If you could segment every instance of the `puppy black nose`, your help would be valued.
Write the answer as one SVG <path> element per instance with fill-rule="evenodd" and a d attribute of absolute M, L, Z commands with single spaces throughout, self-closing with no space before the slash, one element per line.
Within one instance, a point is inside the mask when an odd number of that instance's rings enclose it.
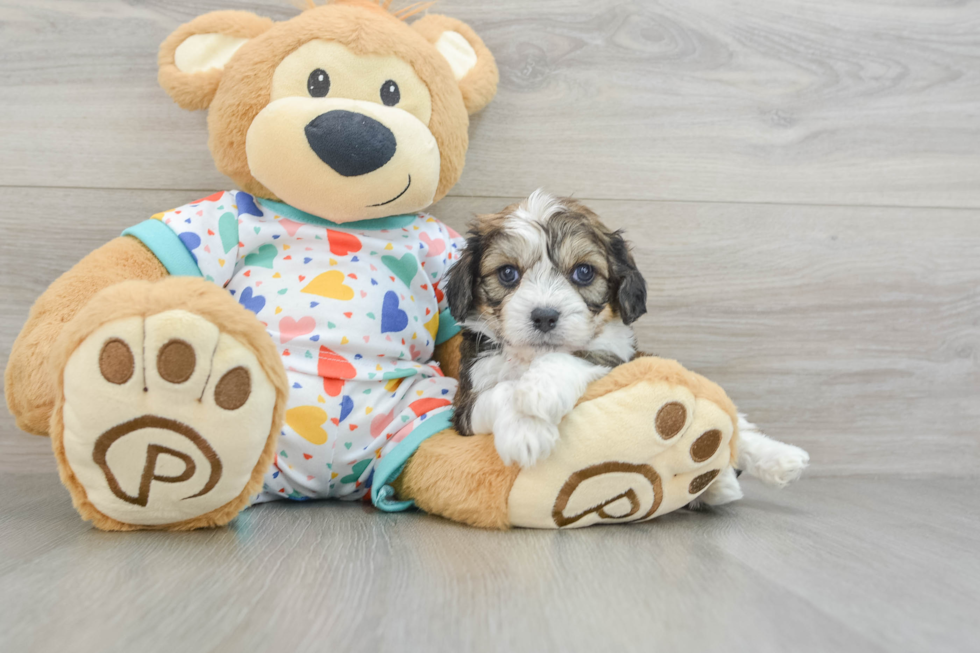
<path fill-rule="evenodd" d="M 360 176 L 374 171 L 382 167 L 394 156 L 397 146 L 395 137 L 391 130 L 381 123 L 363 114 L 344 110 L 333 110 L 315 117 L 304 129 L 309 145 L 320 159 L 339 174 L 346 177 Z"/>
<path fill-rule="evenodd" d="M 546 333 L 554 329 L 560 316 L 559 311 L 551 308 L 539 308 L 534 309 L 531 313 L 531 319 L 535 329 L 544 333 Z"/>

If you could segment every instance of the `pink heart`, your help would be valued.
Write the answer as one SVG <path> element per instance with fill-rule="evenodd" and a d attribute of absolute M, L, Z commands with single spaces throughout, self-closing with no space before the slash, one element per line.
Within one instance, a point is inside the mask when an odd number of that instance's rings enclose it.
<path fill-rule="evenodd" d="M 394 418 L 394 410 L 393 410 L 385 414 L 378 415 L 371 421 L 370 430 L 372 437 L 376 437 L 382 433 L 390 424 Z"/>
<path fill-rule="evenodd" d="M 368 295 L 367 294 L 364 290 L 360 291 L 361 297 L 364 298 Z"/>
<path fill-rule="evenodd" d="M 308 316 L 304 317 L 297 321 L 288 316 L 281 319 L 279 324 L 280 340 L 282 345 L 295 338 L 311 333 L 314 329 L 316 325 L 315 318 Z"/>
<path fill-rule="evenodd" d="M 303 226 L 303 223 L 296 222 L 286 218 L 282 218 L 277 222 L 284 227 L 290 237 L 294 237 L 300 227 Z"/>
<path fill-rule="evenodd" d="M 444 252 L 446 245 L 444 240 L 437 238 L 433 240 L 427 233 L 422 233 L 420 236 L 420 240 L 428 246 L 427 256 L 437 256 Z"/>

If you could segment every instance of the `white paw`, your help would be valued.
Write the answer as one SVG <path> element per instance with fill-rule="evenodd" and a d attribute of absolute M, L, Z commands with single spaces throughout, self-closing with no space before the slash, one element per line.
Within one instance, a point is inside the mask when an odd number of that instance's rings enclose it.
<path fill-rule="evenodd" d="M 558 353 L 548 353 L 535 360 L 517 382 L 514 394 L 515 406 L 519 412 L 542 419 L 557 425 L 573 409 L 589 383 L 602 377 L 608 372 L 608 368 L 596 366 L 568 354 Z"/>
<path fill-rule="evenodd" d="M 781 488 L 799 479 L 809 463 L 809 454 L 801 448 L 791 445 L 781 443 L 780 450 L 758 460 L 755 465 L 755 476 L 767 485 Z"/>
<path fill-rule="evenodd" d="M 572 388 L 563 387 L 561 379 L 548 378 L 539 372 L 532 369 L 525 373 L 517 384 L 514 394 L 514 402 L 516 410 L 526 415 L 536 417 L 556 425 L 573 409 L 579 396 Z"/>
<path fill-rule="evenodd" d="M 695 502 L 710 506 L 719 506 L 739 500 L 744 496 L 733 468 L 729 466 L 722 471 L 718 476 Z M 696 510 L 699 506 L 694 507 Z"/>
<path fill-rule="evenodd" d="M 558 428 L 553 424 L 540 418 L 521 415 L 504 415 L 497 418 L 493 428 L 495 446 L 501 458 L 506 465 L 515 463 L 524 468 L 534 465 L 538 460 L 546 457 L 550 454 L 558 439 Z"/>

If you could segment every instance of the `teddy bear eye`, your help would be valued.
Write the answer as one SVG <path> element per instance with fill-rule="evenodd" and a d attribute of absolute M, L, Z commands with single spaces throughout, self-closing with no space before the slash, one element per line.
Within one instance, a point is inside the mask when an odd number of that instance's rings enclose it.
<path fill-rule="evenodd" d="M 326 71 L 322 69 L 316 69 L 309 74 L 307 85 L 309 94 L 313 97 L 323 97 L 328 94 L 330 87 L 330 78 Z"/>
<path fill-rule="evenodd" d="M 400 91 L 397 83 L 392 80 L 387 80 L 382 85 L 380 91 L 380 97 L 383 103 L 387 106 L 395 106 L 400 100 Z"/>

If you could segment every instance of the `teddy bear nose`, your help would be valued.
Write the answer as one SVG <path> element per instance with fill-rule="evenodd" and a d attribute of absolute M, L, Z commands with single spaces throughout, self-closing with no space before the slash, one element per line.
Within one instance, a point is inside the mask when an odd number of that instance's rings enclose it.
<path fill-rule="evenodd" d="M 320 159 L 339 174 L 346 177 L 360 176 L 374 171 L 382 167 L 394 156 L 397 145 L 393 132 L 383 124 L 361 113 L 343 110 L 332 110 L 316 117 L 304 128 L 309 145 Z"/>

